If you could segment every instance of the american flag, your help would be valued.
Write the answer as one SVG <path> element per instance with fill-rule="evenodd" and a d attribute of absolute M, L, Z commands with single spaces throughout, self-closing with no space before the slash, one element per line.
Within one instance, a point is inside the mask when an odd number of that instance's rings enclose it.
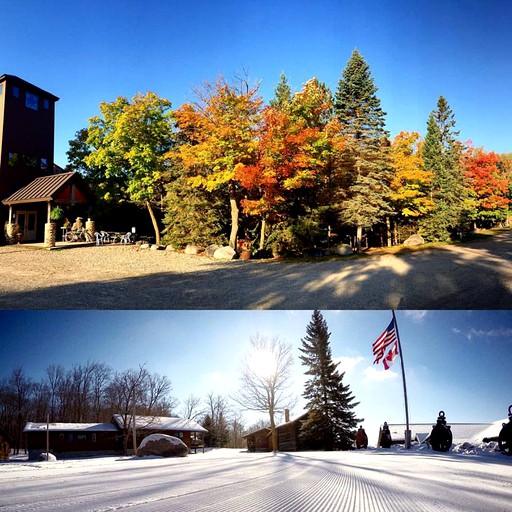
<path fill-rule="evenodd" d="M 398 341 L 395 320 L 394 317 L 386 329 L 373 344 L 373 353 L 375 357 L 374 364 L 378 364 L 384 357 L 383 363 L 386 370 L 390 367 L 394 359 L 398 354 Z"/>

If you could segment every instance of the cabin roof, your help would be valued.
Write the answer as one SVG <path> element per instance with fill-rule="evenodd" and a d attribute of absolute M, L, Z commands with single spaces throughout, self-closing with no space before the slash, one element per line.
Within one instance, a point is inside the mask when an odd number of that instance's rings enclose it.
<path fill-rule="evenodd" d="M 164 417 L 142 416 L 136 415 L 136 428 L 142 430 L 162 430 L 179 431 L 202 432 L 207 432 L 209 431 L 193 420 L 176 417 Z M 114 414 L 114 420 L 121 429 L 124 425 L 123 416 L 119 414 Z M 131 415 L 127 415 L 127 424 L 132 424 Z"/>
<path fill-rule="evenodd" d="M 49 423 L 49 426 L 46 422 L 42 423 L 28 422 L 23 431 L 26 432 L 35 432 L 48 431 L 58 431 L 65 432 L 74 431 L 81 431 L 79 432 L 88 431 L 96 432 L 103 431 L 118 431 L 118 428 L 112 423 Z"/>

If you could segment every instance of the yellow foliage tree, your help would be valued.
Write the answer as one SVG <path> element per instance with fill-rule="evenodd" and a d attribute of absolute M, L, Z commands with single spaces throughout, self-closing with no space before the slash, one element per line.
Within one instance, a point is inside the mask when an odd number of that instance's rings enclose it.
<path fill-rule="evenodd" d="M 421 154 L 421 142 L 419 132 L 400 132 L 393 140 L 390 150 L 390 155 L 394 172 L 390 185 L 392 192 L 391 197 L 396 211 L 400 216 L 408 218 L 416 218 L 424 215 L 433 209 L 434 203 L 428 196 L 429 187 L 432 182 L 432 172 L 425 170 Z"/>

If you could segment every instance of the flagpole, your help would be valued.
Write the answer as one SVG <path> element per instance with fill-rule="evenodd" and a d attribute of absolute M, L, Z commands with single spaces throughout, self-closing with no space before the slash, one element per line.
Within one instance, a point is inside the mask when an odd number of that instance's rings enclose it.
<path fill-rule="evenodd" d="M 398 325 L 396 319 L 395 312 L 393 309 L 392 312 L 393 318 L 396 330 L 398 345 L 399 352 L 401 364 L 403 383 L 404 394 L 405 408 L 406 421 L 405 442 L 405 449 L 410 449 L 411 445 L 410 433 L 409 424 L 409 418 L 408 403 L 406 382 L 404 365 L 402 349 L 400 339 Z"/>

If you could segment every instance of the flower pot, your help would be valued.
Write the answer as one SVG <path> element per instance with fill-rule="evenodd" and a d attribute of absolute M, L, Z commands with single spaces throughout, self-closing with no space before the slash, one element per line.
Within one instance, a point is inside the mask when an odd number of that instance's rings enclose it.
<path fill-rule="evenodd" d="M 249 250 L 242 250 L 240 254 L 240 259 L 245 260 L 249 260 L 251 257 L 251 251 Z"/>

